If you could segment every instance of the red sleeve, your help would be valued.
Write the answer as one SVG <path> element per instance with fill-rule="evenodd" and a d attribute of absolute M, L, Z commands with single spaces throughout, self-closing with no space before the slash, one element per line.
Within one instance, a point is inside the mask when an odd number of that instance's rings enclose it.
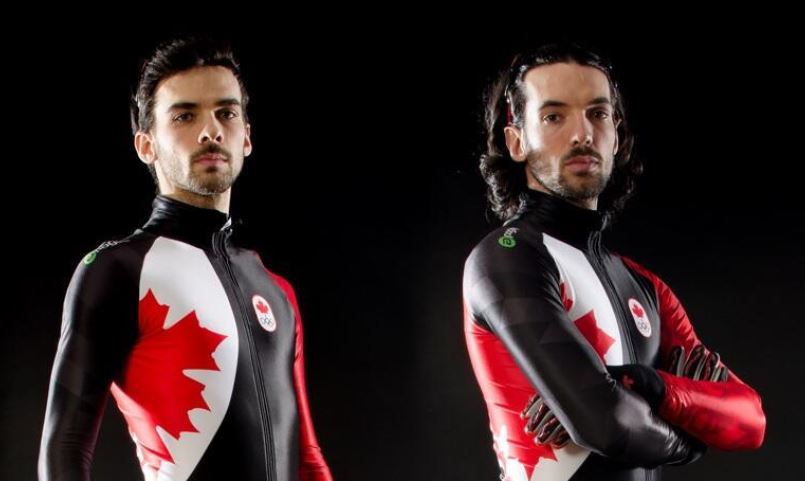
<path fill-rule="evenodd" d="M 658 412 L 661 417 L 712 447 L 724 450 L 744 450 L 760 448 L 764 438 L 766 422 L 759 394 L 735 375 L 730 368 L 728 380 L 724 382 L 696 381 L 689 378 L 674 375 L 662 370 L 658 370 L 666 384 L 667 392 Z M 660 366 L 667 366 L 673 346 L 683 346 L 687 355 L 701 343 L 683 307 L 670 288 L 653 273 L 630 259 L 623 257 L 624 262 L 632 269 L 652 282 L 656 290 L 661 322 Z"/>
<path fill-rule="evenodd" d="M 301 317 L 295 293 L 289 282 L 280 276 L 270 273 L 272 277 L 286 294 L 293 308 L 296 320 L 296 335 L 295 358 L 293 371 L 300 422 L 300 466 L 299 471 L 300 481 L 332 481 L 332 476 L 322 454 L 315 434 L 307 397 L 304 370 L 303 335 Z"/>

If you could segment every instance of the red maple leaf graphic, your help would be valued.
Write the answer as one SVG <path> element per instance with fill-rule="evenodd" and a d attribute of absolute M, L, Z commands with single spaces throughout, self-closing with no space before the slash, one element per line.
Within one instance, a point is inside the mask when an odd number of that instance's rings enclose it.
<path fill-rule="evenodd" d="M 559 286 L 560 290 L 560 295 L 565 311 L 568 312 L 570 311 L 573 305 L 573 300 L 567 296 L 567 292 L 566 283 L 562 282 Z"/>
<path fill-rule="evenodd" d="M 267 313 L 269 309 L 268 305 L 267 305 L 261 301 L 258 301 L 257 305 L 257 309 L 261 312 L 259 313 L 265 314 Z"/>
<path fill-rule="evenodd" d="M 183 370 L 196 369 L 220 371 L 211 354 L 226 337 L 201 326 L 195 312 L 191 311 L 169 328 L 163 328 L 169 307 L 158 302 L 150 288 L 139 304 L 139 318 L 140 336 L 130 355 L 121 383 L 112 385 L 112 391 L 133 435 L 142 449 L 143 463 L 158 469 L 161 459 L 173 462 L 173 458 L 157 433 L 156 426 L 160 427 L 176 439 L 183 432 L 198 432 L 188 416 L 190 410 L 198 408 L 210 410 L 202 395 L 205 385 L 186 376 Z"/>
<path fill-rule="evenodd" d="M 632 307 L 632 312 L 636 317 L 641 318 L 644 316 L 644 312 L 638 304 L 633 304 Z"/>
<path fill-rule="evenodd" d="M 540 463 L 542 459 L 547 459 L 553 461 L 558 461 L 554 450 L 550 445 L 546 444 L 536 443 L 534 436 L 525 434 L 520 428 L 519 432 L 500 431 L 498 435 L 493 430 L 493 447 L 497 457 L 499 465 L 505 470 L 510 461 L 514 460 L 523 465 L 526 471 L 527 479 L 531 479 L 533 472 L 535 466 Z M 533 459 L 533 464 L 523 461 Z M 509 476 L 504 479 L 514 479 Z"/>
<path fill-rule="evenodd" d="M 538 463 L 541 458 L 548 459 L 554 461 L 558 461 L 553 448 L 548 444 L 540 444 L 535 447 L 537 454 L 537 464 L 536 462 L 535 467 Z M 530 479 L 533 473 L 533 469 L 527 469 L 528 478 Z"/>
<path fill-rule="evenodd" d="M 604 356 L 611 346 L 614 344 L 615 340 L 604 331 L 599 328 L 593 310 L 591 310 L 574 321 L 575 325 L 596 351 L 603 361 Z"/>

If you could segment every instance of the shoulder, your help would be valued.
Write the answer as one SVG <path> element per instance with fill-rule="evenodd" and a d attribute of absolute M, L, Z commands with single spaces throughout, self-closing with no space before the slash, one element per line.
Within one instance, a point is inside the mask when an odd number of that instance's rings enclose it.
<path fill-rule="evenodd" d="M 140 267 L 144 256 L 154 239 L 152 235 L 139 231 L 121 239 L 104 241 L 95 248 L 84 254 L 78 262 L 73 272 L 70 289 L 90 290 L 94 292 L 105 292 L 111 290 L 119 290 L 130 284 L 136 286 Z"/>
<path fill-rule="evenodd" d="M 633 274 L 652 285 L 659 290 L 663 289 L 666 287 L 664 282 L 651 270 L 646 267 L 642 264 L 627 256 L 619 254 L 613 254 L 620 259 L 624 264 Z"/>
<path fill-rule="evenodd" d="M 268 276 L 280 289 L 289 301 L 295 306 L 297 302 L 295 291 L 289 280 L 285 277 L 273 271 L 266 266 L 262 258 L 257 250 L 250 248 L 244 249 L 255 257 L 256 261 L 260 264 Z"/>
<path fill-rule="evenodd" d="M 549 268 L 554 268 L 554 264 L 543 242 L 543 233 L 517 220 L 492 231 L 477 243 L 466 260 L 464 272 L 466 278 L 496 272 L 506 272 L 523 269 L 532 270 L 542 267 Z"/>

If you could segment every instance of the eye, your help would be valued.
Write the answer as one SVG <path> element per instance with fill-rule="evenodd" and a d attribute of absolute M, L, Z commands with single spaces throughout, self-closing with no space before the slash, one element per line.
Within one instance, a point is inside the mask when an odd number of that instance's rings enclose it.
<path fill-rule="evenodd" d="M 229 120 L 233 119 L 238 117 L 238 113 L 234 110 L 230 109 L 227 109 L 219 111 L 219 116 L 224 119 Z"/>
<path fill-rule="evenodd" d="M 183 112 L 173 117 L 172 120 L 174 122 L 179 122 L 179 123 L 191 121 L 193 117 L 193 114 L 189 112 Z"/>
<path fill-rule="evenodd" d="M 553 123 L 558 122 L 561 118 L 559 114 L 555 113 L 551 113 L 546 115 L 542 117 L 543 122 L 549 123 Z"/>
<path fill-rule="evenodd" d="M 593 117 L 600 120 L 604 120 L 609 118 L 610 116 L 609 112 L 606 110 L 600 109 L 602 110 L 597 110 L 593 112 Z"/>

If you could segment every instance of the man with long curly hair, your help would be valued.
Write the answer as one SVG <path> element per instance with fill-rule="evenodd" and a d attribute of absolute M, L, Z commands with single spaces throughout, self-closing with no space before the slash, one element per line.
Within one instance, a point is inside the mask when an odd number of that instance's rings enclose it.
<path fill-rule="evenodd" d="M 505 224 L 480 241 L 466 262 L 464 277 L 465 333 L 472 364 L 486 403 L 502 480 L 632 480 L 659 479 L 662 465 L 685 464 L 699 458 L 709 446 L 727 450 L 757 449 L 763 442 L 766 422 L 759 395 L 725 366 L 719 356 L 701 343 L 678 299 L 664 282 L 637 262 L 609 251 L 602 243 L 602 233 L 633 192 L 642 165 L 632 154 L 633 138 L 628 129 L 623 100 L 608 63 L 598 55 L 576 45 L 548 45 L 516 58 L 488 92 L 485 121 L 488 141 L 479 166 L 487 185 L 491 209 Z"/>

